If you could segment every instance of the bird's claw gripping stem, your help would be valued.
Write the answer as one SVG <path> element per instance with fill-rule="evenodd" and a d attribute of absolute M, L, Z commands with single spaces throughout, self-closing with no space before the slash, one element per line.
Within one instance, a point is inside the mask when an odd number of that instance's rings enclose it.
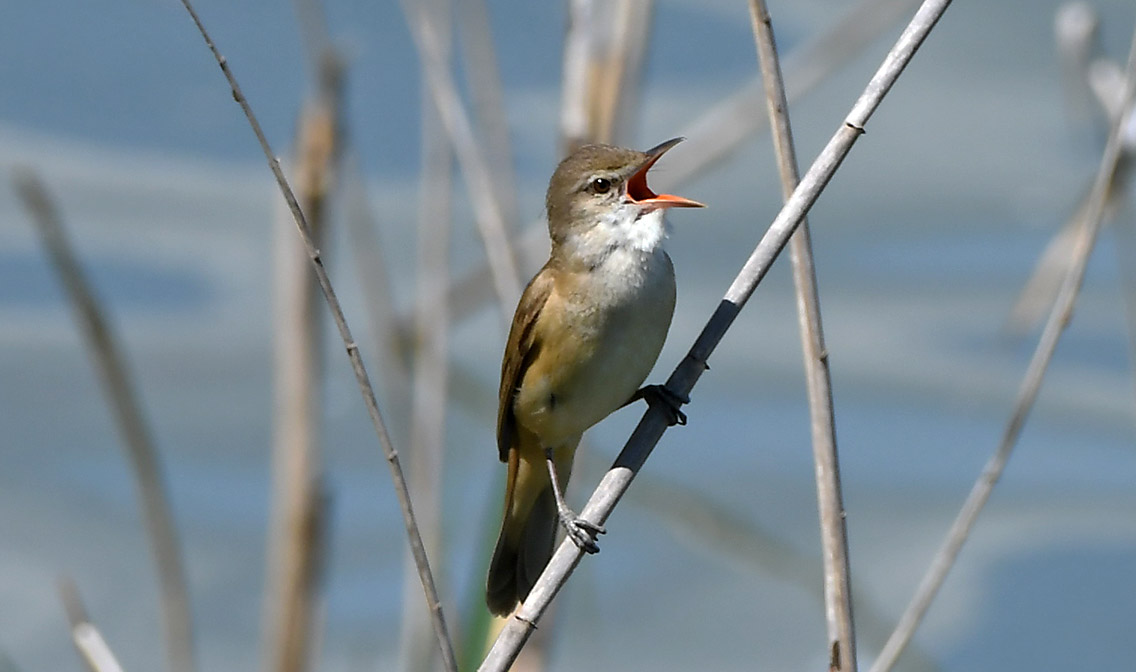
<path fill-rule="evenodd" d="M 678 394 L 665 385 L 650 385 L 640 388 L 635 394 L 632 400 L 640 398 L 644 400 L 652 407 L 659 407 L 667 417 L 668 426 L 681 425 L 687 425 L 687 417 L 681 409 L 682 405 L 690 403 L 690 396 Z"/>
<path fill-rule="evenodd" d="M 604 527 L 586 520 L 564 506 L 558 510 L 559 519 L 567 534 L 580 549 L 590 554 L 598 553 L 600 549 L 597 542 L 597 535 L 607 533 Z"/>

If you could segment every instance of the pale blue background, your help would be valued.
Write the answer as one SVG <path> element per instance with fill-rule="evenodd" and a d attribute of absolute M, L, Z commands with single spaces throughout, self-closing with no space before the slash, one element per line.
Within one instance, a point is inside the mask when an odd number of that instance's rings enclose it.
<path fill-rule="evenodd" d="M 1034 260 L 1086 188 L 1099 160 L 1100 134 L 1068 123 L 1052 36 L 1053 1 L 956 2 L 886 102 L 811 215 L 832 369 L 865 667 L 912 591 L 954 513 L 1002 431 L 1033 343 L 1006 338 L 1002 323 Z M 203 670 L 257 670 L 269 451 L 271 359 L 270 223 L 279 199 L 255 142 L 215 65 L 178 2 L 143 0 L 96 4 L 44 0 L 6 5 L 0 29 L 0 168 L 34 165 L 57 195 L 78 249 L 116 319 L 160 446 L 185 543 Z M 780 261 L 717 351 L 689 406 L 690 425 L 666 434 L 644 475 L 681 485 L 767 537 L 719 547 L 635 487 L 609 524 L 601 555 L 585 561 L 562 599 L 552 669 L 820 669 L 825 659 L 819 584 L 787 581 L 819 557 L 811 460 L 788 264 Z M 1114 237 L 1104 234 L 1081 303 L 1008 470 L 903 668 L 965 671 L 1128 669 L 1136 655 L 1136 452 L 1133 448 L 1133 387 Z M 163 659 L 155 583 L 128 467 L 69 310 L 6 178 L 0 186 L 0 650 L 16 670 L 78 670 L 53 582 L 60 574 L 74 575 L 97 622 L 129 670 L 159 670 Z M 401 525 L 386 469 L 341 350 L 329 347 L 326 453 L 335 506 L 321 670 L 392 669 L 396 661 L 403 557 Z M 412 294 L 419 106 L 417 60 L 396 3 L 328 1 L 331 27 L 353 56 L 347 110 L 350 137 L 363 165 L 403 306 Z M 676 365 L 778 207 L 780 193 L 765 135 L 680 192 L 712 205 L 707 211 L 675 213 L 671 245 L 681 288 L 675 323 L 654 378 L 661 379 Z M 745 2 L 659 0 L 642 116 L 628 141 L 643 148 L 679 133 L 700 111 L 748 81 L 756 67 Z M 478 531 L 496 511 L 495 377 L 504 335 L 494 311 L 487 310 L 455 331 L 453 357 L 485 383 L 481 397 L 450 412 L 443 592 L 450 605 L 476 592 Z M 536 220 L 555 159 L 563 10 L 559 3 L 491 2 L 506 91 L 524 220 Z M 286 153 L 307 79 L 292 4 L 202 1 L 199 8 L 279 153 Z M 897 34 L 894 29 L 792 109 L 801 162 L 807 164 L 831 134 Z M 810 0 L 771 3 L 779 44 L 787 54 L 836 20 L 848 3 Z M 592 430 L 593 458 L 582 461 L 574 482 L 590 489 L 639 416 L 627 410 Z M 340 240 L 330 255 L 349 318 L 368 357 L 373 355 L 355 275 Z M 1101 1 L 1104 46 L 1114 59 L 1123 60 L 1136 9 L 1124 0 Z M 482 253 L 464 205 L 453 241 L 455 260 L 465 269 Z"/>

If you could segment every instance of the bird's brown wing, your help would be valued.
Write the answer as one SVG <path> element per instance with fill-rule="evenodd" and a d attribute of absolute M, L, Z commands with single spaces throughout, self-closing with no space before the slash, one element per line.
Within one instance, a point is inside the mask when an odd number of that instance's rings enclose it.
<path fill-rule="evenodd" d="M 502 462 L 507 461 L 510 448 L 514 441 L 516 429 L 513 407 L 514 400 L 526 370 L 538 351 L 540 346 L 535 334 L 534 326 L 551 293 L 553 282 L 551 271 L 546 267 L 536 275 L 523 292 L 514 316 L 503 359 L 499 396 L 497 431 L 499 455 Z"/>

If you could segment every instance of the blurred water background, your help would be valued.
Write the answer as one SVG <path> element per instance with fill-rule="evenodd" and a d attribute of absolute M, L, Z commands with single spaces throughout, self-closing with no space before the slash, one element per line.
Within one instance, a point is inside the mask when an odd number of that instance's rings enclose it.
<path fill-rule="evenodd" d="M 247 125 L 183 9 L 175 2 L 79 3 L 41 0 L 6 5 L 0 27 L 0 541 L 0 670 L 78 670 L 54 584 L 60 574 L 75 576 L 93 616 L 129 670 L 161 669 L 163 654 L 156 582 L 129 466 L 64 296 L 7 178 L 17 164 L 36 168 L 57 197 L 81 259 L 115 318 L 158 441 L 185 547 L 202 670 L 252 670 L 258 667 L 271 430 L 271 227 L 279 196 Z M 1006 315 L 1043 247 L 1076 206 L 1097 168 L 1103 133 L 1068 113 L 1053 38 L 1054 0 L 1004 0 L 951 7 L 810 215 L 832 371 L 863 666 L 881 645 L 985 460 L 998 442 L 1035 339 L 1006 336 Z M 550 669 L 818 670 L 825 662 L 814 483 L 795 309 L 787 261 L 779 261 L 720 347 L 694 393 L 689 426 L 669 431 L 608 527 L 601 555 L 585 560 L 560 600 Z M 1132 366 L 1124 308 L 1126 247 L 1107 229 L 1090 266 L 1084 294 L 1007 472 L 901 668 L 952 671 L 1129 669 L 1136 658 L 1136 462 Z M 328 338 L 324 446 L 334 505 L 319 670 L 386 670 L 397 665 L 404 540 L 389 477 L 340 345 Z M 330 28 L 351 54 L 346 117 L 351 146 L 361 163 L 401 307 L 410 307 L 413 285 L 420 107 L 418 61 L 397 3 L 327 1 Z M 769 135 L 766 130 L 679 192 L 711 207 L 671 216 L 679 292 L 675 322 L 653 378 L 660 381 L 675 367 L 780 205 Z M 465 401 L 450 406 L 445 474 L 445 560 L 436 560 L 447 605 L 468 602 L 481 580 L 478 545 L 499 504 L 493 425 L 503 326 L 488 306 L 453 331 L 452 360 L 481 385 L 451 390 Z M 627 140 L 641 149 L 677 134 L 704 109 L 756 76 L 756 61 L 745 2 L 658 0 L 639 118 Z M 538 220 L 548 177 L 556 163 L 563 6 L 503 0 L 489 3 L 505 87 L 524 221 Z M 279 153 L 288 152 L 307 78 L 294 8 L 287 2 L 201 0 L 200 10 Z M 806 166 L 835 129 L 897 35 L 896 26 L 791 108 L 800 162 Z M 839 18 L 849 4 L 830 0 L 770 2 L 779 44 L 786 57 Z M 591 430 L 591 452 L 574 475 L 577 503 L 590 490 L 641 414 L 627 409 Z M 355 272 L 341 230 L 328 246 L 332 273 L 365 356 L 374 359 Z M 1122 63 L 1136 10 L 1128 0 L 1098 0 L 1103 50 Z M 471 269 L 483 256 L 459 182 L 454 268 Z M 728 523 L 699 523 L 700 507 L 719 510 Z M 392 417 L 398 441 L 406 441 L 406 418 Z M 1133 209 L 1124 208 L 1118 225 L 1131 228 Z"/>

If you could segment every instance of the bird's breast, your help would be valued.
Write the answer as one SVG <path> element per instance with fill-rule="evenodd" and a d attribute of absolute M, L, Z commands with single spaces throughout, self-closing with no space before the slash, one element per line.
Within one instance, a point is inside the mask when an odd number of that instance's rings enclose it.
<path fill-rule="evenodd" d="M 572 439 L 627 402 L 649 374 L 663 346 L 674 310 L 675 287 L 672 263 L 661 249 L 654 254 L 614 252 L 603 264 L 589 271 L 562 275 L 538 319 L 539 350 L 522 379 L 514 407 L 516 419 L 540 437 L 547 446 Z"/>

